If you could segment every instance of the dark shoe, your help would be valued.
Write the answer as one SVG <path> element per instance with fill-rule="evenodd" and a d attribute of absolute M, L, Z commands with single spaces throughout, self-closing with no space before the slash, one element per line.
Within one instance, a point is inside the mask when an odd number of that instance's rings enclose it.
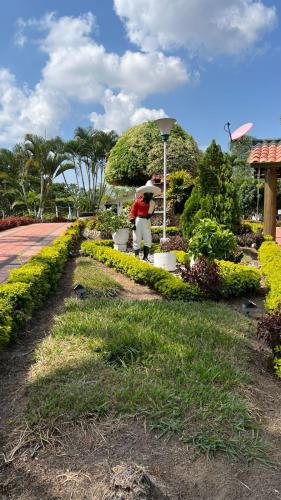
<path fill-rule="evenodd" d="M 150 249 L 149 247 L 145 246 L 144 245 L 143 252 L 143 260 L 148 261 L 148 257 Z"/>
<path fill-rule="evenodd" d="M 138 250 L 135 250 L 134 253 L 135 257 L 138 257 L 140 252 L 139 248 Z"/>

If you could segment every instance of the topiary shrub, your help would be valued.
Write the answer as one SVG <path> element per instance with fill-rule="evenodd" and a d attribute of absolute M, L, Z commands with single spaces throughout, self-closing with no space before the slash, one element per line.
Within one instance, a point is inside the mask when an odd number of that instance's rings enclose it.
<path fill-rule="evenodd" d="M 157 126 L 154 122 L 148 122 L 129 129 L 121 136 L 111 151 L 108 160 L 106 167 L 105 174 L 107 182 L 112 185 L 133 186 L 142 185 L 155 173 L 162 172 L 163 164 L 163 145 L 159 130 Z M 174 125 L 169 138 L 167 154 L 170 172 L 180 170 L 184 170 L 195 176 L 197 169 L 197 165 L 200 158 L 200 152 L 196 143 L 192 137 L 188 134 L 178 125 Z"/>

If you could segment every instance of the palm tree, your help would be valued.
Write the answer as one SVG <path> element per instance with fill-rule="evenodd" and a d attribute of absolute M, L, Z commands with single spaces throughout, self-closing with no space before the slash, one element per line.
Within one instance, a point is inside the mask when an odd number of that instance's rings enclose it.
<path fill-rule="evenodd" d="M 0 149 L 0 161 L 1 177 L 2 181 L 1 186 L 2 195 L 10 205 L 10 210 L 17 206 L 21 205 L 26 207 L 28 211 L 31 211 L 29 201 L 29 197 L 28 192 L 32 191 L 36 186 L 36 178 L 29 174 L 35 173 L 33 172 L 29 172 L 28 163 L 28 156 L 23 145 L 18 143 L 12 150 L 4 149 Z M 16 203 L 18 200 L 20 203 Z"/>
<path fill-rule="evenodd" d="M 64 173 L 68 170 L 76 168 L 73 163 L 69 161 L 69 157 L 64 151 L 64 142 L 58 137 L 47 140 L 40 136 L 32 134 L 26 134 L 25 139 L 25 147 L 29 157 L 28 165 L 35 168 L 39 174 L 40 182 L 40 191 L 39 206 L 37 216 L 42 218 L 47 197 L 52 183 L 55 178 L 62 174 L 67 186 L 67 182 Z"/>
<path fill-rule="evenodd" d="M 78 161 L 80 170 L 82 173 L 82 164 L 86 165 L 85 166 L 88 184 L 88 191 L 89 209 L 93 209 L 95 204 L 99 206 L 105 184 L 104 183 L 104 170 L 108 155 L 118 138 L 117 134 L 113 131 L 107 132 L 96 130 L 90 127 L 88 128 L 78 127 L 75 131 L 75 136 L 74 141 L 71 141 L 71 145 L 79 159 Z M 98 186 L 99 185 L 99 195 L 97 198 Z M 85 184 L 83 180 L 83 187 L 85 188 Z M 83 178 L 83 174 L 80 176 Z"/>

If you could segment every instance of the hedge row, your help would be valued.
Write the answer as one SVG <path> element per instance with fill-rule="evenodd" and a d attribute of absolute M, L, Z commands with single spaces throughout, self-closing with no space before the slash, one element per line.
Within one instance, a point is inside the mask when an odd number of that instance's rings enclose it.
<path fill-rule="evenodd" d="M 269 291 L 266 297 L 265 304 L 268 311 L 272 311 L 276 310 L 281 303 L 281 249 L 276 242 L 272 241 L 265 241 L 261 246 L 258 253 L 261 266 L 261 272 L 265 275 L 267 284 L 269 288 Z"/>
<path fill-rule="evenodd" d="M 198 288 L 193 285 L 184 282 L 179 278 L 162 269 L 157 268 L 134 257 L 101 245 L 99 241 L 87 241 L 82 244 L 82 250 L 86 253 L 125 274 L 133 280 L 147 285 L 164 295 L 167 298 L 171 298 L 189 300 L 198 300 L 203 297 Z M 260 275 L 259 271 L 244 265 L 223 261 L 218 261 L 222 280 L 221 293 L 221 297 L 231 297 L 240 296 L 258 290 L 260 283 Z M 182 263 L 188 262 L 188 255 L 183 252 L 175 252 L 178 260 Z"/>
<path fill-rule="evenodd" d="M 60 277 L 62 270 L 75 241 L 79 238 L 83 224 L 81 221 L 73 223 L 66 231 L 64 235 L 56 239 L 51 246 L 46 247 L 33 257 L 24 265 L 17 269 L 12 270 L 9 274 L 7 282 L 0 285 L 0 347 L 8 343 L 16 332 L 23 327 L 27 319 L 31 317 L 32 312 L 42 304 L 46 297 L 55 287 Z"/>
<path fill-rule="evenodd" d="M 260 287 L 260 280 L 261 276 L 259 270 L 250 267 L 242 264 L 237 264 L 227 261 L 217 261 L 218 267 L 219 265 L 220 275 L 222 279 L 221 294 L 224 298 L 243 296 L 258 291 Z"/>
<path fill-rule="evenodd" d="M 258 291 L 260 287 L 260 273 L 258 270 L 242 264 L 236 264 L 229 261 L 217 261 L 219 268 L 222 283 L 221 284 L 220 293 L 221 297 L 226 298 L 242 296 L 249 293 Z M 175 251 L 177 262 L 184 265 L 189 263 L 189 255 L 182 251 Z"/>
<path fill-rule="evenodd" d="M 37 223 L 56 223 L 69 222 L 69 219 L 67 219 L 63 217 L 55 217 L 47 218 L 42 220 L 34 217 L 28 216 L 12 216 L 14 217 L 9 217 L 2 219 L 0 219 L 0 231 L 2 231 L 17 227 L 24 226 Z"/>
<path fill-rule="evenodd" d="M 171 236 L 173 235 L 182 234 L 182 230 L 175 226 L 169 226 L 167 227 L 166 228 L 166 234 Z M 162 235 L 163 231 L 163 227 L 161 226 L 152 226 L 151 230 L 152 234 L 158 234 Z"/>
<path fill-rule="evenodd" d="M 166 270 L 155 267 L 148 263 L 141 261 L 135 257 L 118 251 L 103 245 L 102 247 L 98 241 L 87 241 L 82 244 L 81 249 L 87 254 L 111 267 L 113 267 L 135 281 L 149 286 L 166 298 L 170 299 L 189 300 L 198 300 L 202 298 L 199 290 L 196 286 L 185 283 L 179 278 L 171 274 Z"/>
<path fill-rule="evenodd" d="M 33 224 L 38 222 L 38 220 L 25 216 L 17 216 L 15 217 L 10 217 L 2 219 L 0 219 L 0 231 L 2 231 L 10 229 L 16 227 L 28 225 Z"/>

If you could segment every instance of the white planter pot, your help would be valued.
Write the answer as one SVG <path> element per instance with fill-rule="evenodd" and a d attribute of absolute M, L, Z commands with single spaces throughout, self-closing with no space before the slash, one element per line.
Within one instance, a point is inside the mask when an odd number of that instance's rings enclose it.
<path fill-rule="evenodd" d="M 120 251 L 124 251 L 124 253 L 127 249 L 127 244 L 129 237 L 129 229 L 127 228 L 122 228 L 124 229 L 119 229 L 119 230 L 112 234 L 112 236 L 114 243 L 114 249 L 116 249 Z"/>
<path fill-rule="evenodd" d="M 172 253 L 154 253 L 154 265 L 161 268 L 171 272 L 176 270 L 176 254 Z"/>

